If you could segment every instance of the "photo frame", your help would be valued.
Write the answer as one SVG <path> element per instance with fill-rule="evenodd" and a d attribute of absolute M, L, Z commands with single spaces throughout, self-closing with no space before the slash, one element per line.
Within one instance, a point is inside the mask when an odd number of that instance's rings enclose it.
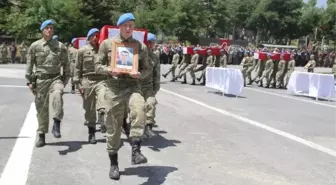
<path fill-rule="evenodd" d="M 139 58 L 139 51 L 138 44 L 136 43 L 116 42 L 112 42 L 112 53 L 111 57 L 110 66 L 111 70 L 115 69 L 119 69 L 120 72 L 125 74 L 129 74 L 130 72 L 134 71 L 138 72 Z"/>

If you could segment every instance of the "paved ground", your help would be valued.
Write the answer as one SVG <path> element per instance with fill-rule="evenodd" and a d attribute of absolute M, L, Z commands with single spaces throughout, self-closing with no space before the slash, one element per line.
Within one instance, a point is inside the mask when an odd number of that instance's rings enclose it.
<path fill-rule="evenodd" d="M 105 151 L 106 145 L 102 134 L 97 134 L 98 144 L 94 145 L 87 144 L 87 131 L 83 124 L 83 114 L 80 95 L 64 94 L 65 117 L 63 123 L 61 139 L 54 139 L 50 133 L 47 137 L 48 146 L 38 149 L 34 148 L 36 120 L 32 94 L 24 87 L 24 65 L 1 65 L 0 70 L 0 146 L 0 185 L 50 185 L 97 185 L 117 184 L 128 185 L 134 184 L 151 185 L 165 184 L 170 185 L 228 185 L 331 185 L 336 183 L 336 102 L 316 101 L 309 98 L 292 96 L 281 90 L 252 87 L 245 88 L 241 97 L 222 96 L 215 92 L 207 92 L 203 86 L 182 85 L 178 82 L 172 83 L 162 78 L 162 89 L 158 94 L 157 121 L 159 126 L 155 129 L 158 135 L 144 144 L 143 153 L 150 159 L 147 165 L 132 166 L 130 162 L 130 147 L 126 141 L 120 151 L 120 165 L 122 176 L 119 182 L 111 181 L 108 177 L 109 162 Z M 168 65 L 162 65 L 162 71 L 167 70 Z"/>

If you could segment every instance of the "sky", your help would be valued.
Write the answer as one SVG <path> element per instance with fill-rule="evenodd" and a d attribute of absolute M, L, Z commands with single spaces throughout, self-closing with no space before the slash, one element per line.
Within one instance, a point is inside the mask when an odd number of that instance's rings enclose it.
<path fill-rule="evenodd" d="M 317 7 L 326 7 L 327 0 L 317 0 Z M 304 0 L 304 2 L 307 2 L 309 0 Z"/>

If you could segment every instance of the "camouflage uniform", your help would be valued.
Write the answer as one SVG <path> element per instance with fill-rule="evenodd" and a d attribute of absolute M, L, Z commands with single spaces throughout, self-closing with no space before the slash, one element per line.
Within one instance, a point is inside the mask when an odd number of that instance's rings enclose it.
<path fill-rule="evenodd" d="M 292 59 L 288 62 L 288 66 L 287 71 L 285 77 L 285 87 L 287 87 L 289 80 L 291 75 L 295 69 L 295 61 L 292 56 Z"/>
<path fill-rule="evenodd" d="M 172 80 L 170 81 L 174 81 L 175 76 L 175 72 L 179 62 L 180 57 L 178 53 L 176 52 L 173 56 L 172 65 L 168 71 L 164 74 L 162 75 L 165 79 L 170 72 L 172 73 Z"/>
<path fill-rule="evenodd" d="M 186 80 L 186 74 L 189 72 L 192 78 L 192 84 L 190 85 L 195 85 L 195 74 L 194 70 L 196 69 L 199 59 L 199 54 L 197 53 L 193 55 L 191 59 L 190 63 L 186 68 L 181 74 L 179 74 L 178 78 L 182 78 L 180 77 L 184 76 L 184 82 L 182 83 L 187 83 Z M 175 80 L 177 78 L 176 76 Z"/>
<path fill-rule="evenodd" d="M 70 65 L 71 81 L 71 91 L 74 95 L 75 91 L 74 75 L 75 65 L 76 57 L 77 53 L 77 49 L 72 46 L 70 46 L 68 50 L 69 61 Z"/>
<path fill-rule="evenodd" d="M 98 48 L 93 47 L 91 44 L 87 44 L 78 50 L 76 60 L 75 58 L 74 79 L 74 83 L 79 85 L 83 90 L 83 95 L 82 93 L 83 101 L 83 107 L 85 111 L 84 118 L 85 116 L 85 125 L 88 126 L 89 132 L 89 143 L 93 144 L 96 143 L 95 134 L 96 131 L 97 109 L 101 110 L 102 105 L 105 101 L 104 99 L 105 89 L 103 84 L 102 86 L 102 82 L 105 78 L 105 76 L 100 74 L 100 75 L 95 73 L 94 62 L 94 57 L 98 52 Z"/>
<path fill-rule="evenodd" d="M 117 36 L 103 41 L 100 46 L 99 51 L 95 60 L 95 71 L 99 74 L 108 75 L 107 80 L 103 83 L 106 89 L 105 96 L 105 105 L 104 110 L 106 114 L 107 142 L 107 148 L 111 161 L 115 154 L 117 153 L 121 145 L 121 130 L 125 113 L 128 109 L 130 112 L 131 127 L 130 134 L 130 138 L 132 149 L 132 163 L 135 164 L 142 163 L 147 161 L 140 151 L 141 137 L 144 133 L 145 121 L 145 100 L 141 93 L 140 80 L 145 79 L 150 73 L 152 69 L 148 61 L 148 51 L 146 46 L 133 38 L 125 39 L 119 35 Z M 126 74 L 115 77 L 109 75 L 108 71 L 112 53 L 112 41 L 119 42 L 136 43 L 139 47 L 139 65 L 140 79 L 135 79 Z"/>
<path fill-rule="evenodd" d="M 52 112 L 52 116 L 54 120 L 53 135 L 58 138 L 61 137 L 60 132 L 60 123 L 63 118 L 63 99 L 62 97 L 65 84 L 70 76 L 70 71 L 66 47 L 61 42 L 54 40 L 47 41 L 43 38 L 32 43 L 28 50 L 27 57 L 26 79 L 32 84 L 37 84 L 34 89 L 35 97 L 35 103 L 37 111 L 38 127 L 37 132 L 39 133 L 40 139 L 37 143 L 37 147 L 44 146 L 44 134 L 48 133 L 49 123 L 49 95 L 52 102 L 53 111 Z M 63 79 L 61 75 L 61 69 L 63 66 Z M 36 71 L 32 71 L 34 67 Z"/>

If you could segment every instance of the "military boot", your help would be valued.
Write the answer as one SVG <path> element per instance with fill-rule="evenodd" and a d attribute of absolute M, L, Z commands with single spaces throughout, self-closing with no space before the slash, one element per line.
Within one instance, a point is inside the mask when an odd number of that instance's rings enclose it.
<path fill-rule="evenodd" d="M 71 93 L 74 94 L 75 94 L 75 85 L 72 85 L 71 88 Z"/>
<path fill-rule="evenodd" d="M 144 134 L 146 138 L 150 138 L 155 136 L 155 134 L 152 129 L 153 128 L 153 124 L 147 124 L 145 127 L 145 133 Z"/>
<path fill-rule="evenodd" d="M 118 164 L 118 154 L 109 154 L 110 162 L 110 166 L 109 175 L 110 179 L 117 180 L 121 179 L 120 178 L 120 176 Z"/>
<path fill-rule="evenodd" d="M 39 138 L 36 144 L 36 147 L 41 147 L 45 146 L 45 134 L 39 134 Z"/>
<path fill-rule="evenodd" d="M 182 83 L 181 81 L 181 84 L 187 84 L 187 81 L 185 77 Z"/>
<path fill-rule="evenodd" d="M 126 136 L 128 137 L 126 138 L 129 138 L 130 132 L 130 126 L 127 122 L 127 119 L 125 118 L 123 119 L 123 123 L 122 127 Z"/>
<path fill-rule="evenodd" d="M 193 79 L 191 84 L 189 85 L 196 85 L 195 80 L 196 79 Z"/>
<path fill-rule="evenodd" d="M 95 137 L 95 133 L 96 131 L 95 127 L 88 127 L 88 135 L 89 133 L 88 142 L 91 144 L 96 144 L 97 142 Z"/>
<path fill-rule="evenodd" d="M 60 121 L 56 119 L 54 119 L 54 124 L 52 130 L 52 134 L 53 134 L 55 138 L 61 138 L 60 127 L 61 121 Z"/>
<path fill-rule="evenodd" d="M 167 76 L 167 74 L 162 74 L 162 75 L 165 79 Z"/>
<path fill-rule="evenodd" d="M 98 118 L 98 123 L 100 123 L 100 127 L 101 133 L 106 133 L 107 130 L 106 129 L 105 121 L 104 120 L 104 113 L 102 112 L 100 112 Z"/>
<path fill-rule="evenodd" d="M 132 165 L 138 164 L 147 163 L 147 158 L 142 154 L 140 148 L 141 150 L 141 139 L 139 138 L 132 137 L 130 143 L 131 141 L 132 150 L 132 154 L 131 161 Z"/>

